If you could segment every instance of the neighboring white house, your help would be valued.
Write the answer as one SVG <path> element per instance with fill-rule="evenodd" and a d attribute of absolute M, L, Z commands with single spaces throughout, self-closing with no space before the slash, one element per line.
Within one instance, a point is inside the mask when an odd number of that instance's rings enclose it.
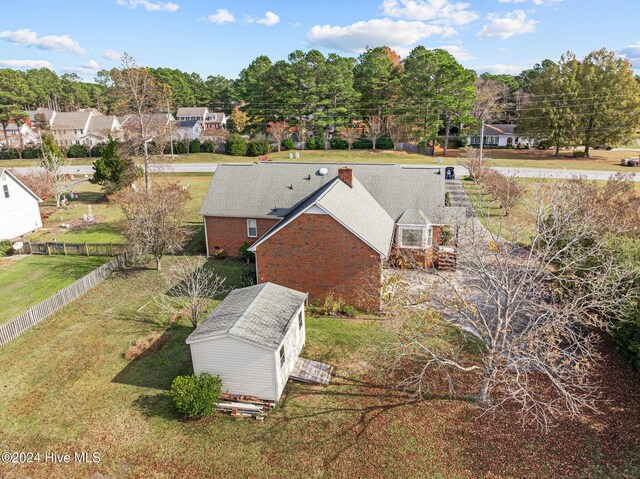
<path fill-rule="evenodd" d="M 486 124 L 484 130 L 484 146 L 491 147 L 501 147 L 514 148 L 518 147 L 531 146 L 532 142 L 529 139 L 520 137 L 515 133 L 516 125 L 510 124 Z M 478 147 L 480 144 L 481 127 L 479 128 L 477 134 L 468 137 L 469 146 Z"/>
<path fill-rule="evenodd" d="M 250 396 L 274 402 L 278 401 L 305 342 L 305 319 L 304 308 L 308 294 L 271 283 L 263 283 L 259 285 L 233 290 L 192 333 L 185 342 L 190 345 L 194 372 L 198 374 L 206 372 L 219 376 L 222 381 L 222 392 L 235 396 Z"/>
<path fill-rule="evenodd" d="M 40 124 L 48 128 L 61 146 L 84 145 L 90 148 L 97 144 L 106 142 L 109 135 L 118 138 L 122 138 L 122 128 L 119 119 L 112 115 L 104 115 L 95 109 L 86 109 L 73 112 L 58 112 L 51 110 L 38 109 L 28 112 L 33 125 Z"/>
<path fill-rule="evenodd" d="M 16 148 L 22 146 L 28 146 L 37 144 L 39 140 L 38 136 L 27 123 L 21 124 L 19 128 L 16 123 L 9 123 L 6 128 L 6 131 L 0 131 L 0 146 L 12 148 Z M 4 135 L 6 132 L 6 141 Z M 20 136 L 22 139 L 22 143 L 20 138 Z"/>
<path fill-rule="evenodd" d="M 175 132 L 177 140 L 183 140 L 187 138 L 191 140 L 198 138 L 202 135 L 203 129 L 201 122 L 194 120 L 186 120 L 182 121 L 175 121 Z"/>
<path fill-rule="evenodd" d="M 42 227 L 42 222 L 39 207 L 39 203 L 43 201 L 8 170 L 0 167 L 0 240 L 4 240 L 13 239 Z"/>

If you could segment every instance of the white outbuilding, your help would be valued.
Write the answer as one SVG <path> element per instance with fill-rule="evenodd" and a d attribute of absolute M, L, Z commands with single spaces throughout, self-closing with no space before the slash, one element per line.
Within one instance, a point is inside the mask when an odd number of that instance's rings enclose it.
<path fill-rule="evenodd" d="M 7 169 L 0 167 L 0 240 L 8 240 L 16 238 L 42 227 L 42 221 L 40 213 L 39 204 L 43 201 Z"/>
<path fill-rule="evenodd" d="M 307 294 L 268 282 L 254 286 L 233 290 L 190 335 L 185 342 L 190 345 L 194 374 L 206 372 L 219 376 L 222 381 L 222 392 L 234 396 L 250 396 L 264 400 L 278 402 L 305 342 L 305 306 Z"/>

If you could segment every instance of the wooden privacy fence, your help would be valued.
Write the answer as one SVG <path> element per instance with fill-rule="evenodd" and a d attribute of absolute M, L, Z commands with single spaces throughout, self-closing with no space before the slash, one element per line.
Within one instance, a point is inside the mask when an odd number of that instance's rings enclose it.
<path fill-rule="evenodd" d="M 108 277 L 114 271 L 124 267 L 126 260 L 126 253 L 116 257 L 93 271 L 12 319 L 8 322 L 4 324 L 0 324 L 0 346 L 5 344 L 14 339 L 32 327 L 73 301 Z"/>
<path fill-rule="evenodd" d="M 124 253 L 126 246 L 125 244 L 114 244 L 110 243 L 106 244 L 88 243 L 46 242 L 26 242 L 22 249 L 22 253 L 27 254 L 62 255 L 104 256 L 115 256 Z"/>

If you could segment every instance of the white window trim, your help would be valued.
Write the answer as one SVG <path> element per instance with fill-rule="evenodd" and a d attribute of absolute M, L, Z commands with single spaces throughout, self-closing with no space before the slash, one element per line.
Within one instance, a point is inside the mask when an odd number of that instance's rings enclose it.
<path fill-rule="evenodd" d="M 252 238 L 257 238 L 258 234 L 257 225 L 257 219 L 250 219 L 249 217 L 246 221 L 247 227 L 247 237 Z M 250 222 L 253 221 L 255 225 L 255 235 L 250 234 L 251 227 L 250 226 Z"/>
<path fill-rule="evenodd" d="M 396 240 L 399 248 L 406 249 L 422 249 L 427 248 L 432 246 L 432 225 L 398 225 L 397 232 Z M 402 243 L 402 234 L 403 230 L 416 230 L 418 229 L 422 230 L 422 243 L 417 246 L 413 245 L 409 246 Z"/>

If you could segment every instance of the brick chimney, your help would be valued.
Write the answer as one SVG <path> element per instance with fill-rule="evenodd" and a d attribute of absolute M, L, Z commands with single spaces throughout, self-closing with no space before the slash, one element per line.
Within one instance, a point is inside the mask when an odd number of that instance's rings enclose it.
<path fill-rule="evenodd" d="M 344 167 L 338 169 L 338 175 L 339 179 L 345 183 L 345 184 L 351 188 L 352 188 L 353 178 L 353 172 L 352 168 L 345 166 Z"/>

